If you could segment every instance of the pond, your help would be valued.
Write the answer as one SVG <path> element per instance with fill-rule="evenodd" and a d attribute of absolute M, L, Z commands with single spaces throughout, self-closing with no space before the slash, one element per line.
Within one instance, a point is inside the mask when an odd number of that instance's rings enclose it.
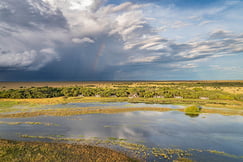
<path fill-rule="evenodd" d="M 145 111 L 125 112 L 113 114 L 88 114 L 69 116 L 42 116 L 27 118 L 8 118 L 0 119 L 0 138 L 4 139 L 34 141 L 50 141 L 75 142 L 97 144 L 115 149 L 129 152 L 133 151 L 135 155 L 149 161 L 170 161 L 179 154 L 197 161 L 243 161 L 243 116 L 225 116 L 217 114 L 201 114 L 198 116 L 190 116 L 186 115 L 182 112 L 174 111 L 173 108 L 183 108 L 183 106 L 177 105 L 152 105 L 145 106 L 169 107 L 173 110 L 164 112 L 150 111 Z M 95 106 L 130 107 L 134 106 L 141 107 L 141 104 L 115 103 L 86 103 L 82 105 L 79 103 L 71 103 L 66 105 L 67 107 L 84 106 L 91 107 Z M 162 155 L 166 153 L 170 155 L 169 150 L 175 150 L 169 157 Z M 56 105 L 52 107 L 65 107 L 65 105 Z M 140 150 L 133 147 L 134 146 L 140 148 Z M 168 150 L 162 150 L 166 148 Z"/>

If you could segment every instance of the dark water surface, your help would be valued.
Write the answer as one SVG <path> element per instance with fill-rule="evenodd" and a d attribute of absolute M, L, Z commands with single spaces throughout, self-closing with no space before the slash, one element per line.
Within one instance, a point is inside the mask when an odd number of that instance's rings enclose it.
<path fill-rule="evenodd" d="M 93 138 L 95 137 L 103 139 L 110 137 L 125 139 L 129 142 L 140 144 L 150 147 L 170 148 L 174 147 L 182 149 L 186 149 L 215 150 L 239 156 L 243 156 L 243 116 L 225 116 L 217 114 L 201 114 L 195 117 L 186 116 L 183 112 L 173 111 L 164 112 L 148 111 L 137 111 L 135 112 L 128 112 L 113 114 L 93 114 L 79 115 L 64 117 L 59 117 L 41 116 L 32 118 L 0 119 L 0 121 L 7 122 L 40 122 L 58 124 L 49 126 L 41 125 L 22 124 L 16 125 L 0 124 L 0 138 L 4 139 L 19 140 L 46 140 L 44 139 L 28 139 L 20 137 L 21 134 L 26 134 L 30 136 L 46 136 L 61 135 L 66 138 Z M 101 106 L 115 106 L 121 107 L 125 105 L 128 107 L 131 106 L 136 106 L 141 107 L 141 104 L 115 103 L 105 103 Z M 90 103 L 92 104 L 85 103 L 83 106 L 100 106 L 99 104 Z M 243 159 L 234 159 L 229 158 L 224 161 L 243 161 Z M 173 105 L 167 105 L 167 107 L 177 108 L 181 108 L 184 106 Z M 67 106 L 73 105 L 79 107 L 82 105 L 71 103 Z M 149 105 L 151 106 L 166 107 L 165 105 Z M 193 158 L 200 161 L 200 157 L 195 157 Z"/>

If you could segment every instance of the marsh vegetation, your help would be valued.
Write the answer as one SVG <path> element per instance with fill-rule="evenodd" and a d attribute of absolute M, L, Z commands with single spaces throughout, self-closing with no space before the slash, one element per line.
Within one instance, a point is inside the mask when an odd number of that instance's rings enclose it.
<path fill-rule="evenodd" d="M 16 161 L 26 161 L 30 162 L 43 161 L 52 161 L 59 162 L 70 161 L 75 162 L 84 161 L 88 162 L 97 161 L 115 161 L 134 162 L 139 160 L 130 158 L 124 154 L 107 148 L 94 146 L 82 145 L 78 145 L 62 143 L 57 143 L 35 142 L 19 142 L 7 140 L 0 140 L 0 157 L 1 161 L 9 162 Z"/>
<path fill-rule="evenodd" d="M 184 111 L 186 114 L 193 115 L 198 115 L 201 111 L 202 108 L 200 106 L 196 106 L 194 105 L 195 106 L 190 106 L 185 108 Z"/>
<path fill-rule="evenodd" d="M 55 158 L 60 161 L 72 158 L 76 162 L 80 155 L 86 159 L 104 161 L 109 160 L 132 161 L 137 159 L 141 161 L 206 161 L 210 159 L 216 159 L 220 161 L 243 161 L 241 148 L 242 144 L 243 111 L 242 92 L 243 82 L 232 82 L 89 82 L 64 84 L 60 85 L 52 83 L 52 87 L 44 85 L 44 83 L 34 87 L 29 84 L 20 86 L 14 90 L 7 83 L 0 92 L 0 129 L 1 145 L 0 160 L 11 161 L 19 158 L 23 161 L 41 161 Z M 57 147 L 64 150 L 70 147 L 71 152 L 58 150 Z M 104 155 L 107 151 L 115 157 Z M 99 153 L 98 157 L 94 153 Z M 47 149 L 51 152 L 46 153 Z"/>

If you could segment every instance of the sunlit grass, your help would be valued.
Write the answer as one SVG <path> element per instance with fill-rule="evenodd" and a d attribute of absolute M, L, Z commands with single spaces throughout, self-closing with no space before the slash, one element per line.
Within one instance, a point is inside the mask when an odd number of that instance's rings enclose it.
<path fill-rule="evenodd" d="M 194 106 L 190 106 L 185 108 L 184 111 L 186 114 L 190 114 L 195 115 L 200 113 L 201 112 L 201 108 L 199 106 L 195 106 L 194 104 Z"/>
<path fill-rule="evenodd" d="M 0 121 L 0 124 L 13 125 L 19 125 L 23 124 L 32 125 L 37 125 L 52 126 L 58 126 L 60 125 L 51 123 L 39 122 L 8 122 Z"/>
<path fill-rule="evenodd" d="M 52 109 L 42 110 L 30 112 L 20 112 L 8 114 L 0 114 L 0 118 L 18 118 L 33 117 L 45 115 L 50 116 L 70 116 L 74 115 L 91 114 L 95 114 L 104 113 L 108 114 L 117 113 L 127 112 L 140 111 L 154 111 L 163 112 L 172 110 L 169 108 L 160 108 L 144 107 L 138 108 L 140 107 L 124 108 L 115 109 L 113 108 L 107 108 L 91 107 L 85 108 L 75 108 L 57 109 Z"/>
<path fill-rule="evenodd" d="M 60 108 L 40 109 L 31 109 L 32 111 L 21 111 L 8 113 L 4 113 L 0 114 L 0 118 L 20 118 L 33 117 L 45 115 L 48 116 L 71 116 L 75 115 L 92 114 L 98 114 L 103 113 L 108 114 L 121 113 L 125 112 L 144 111 L 155 111 L 159 112 L 174 111 L 179 111 L 184 112 L 184 110 L 182 109 L 160 108 L 162 107 L 123 107 L 119 108 L 111 107 L 80 107 L 78 108 Z M 239 109 L 219 109 L 221 108 L 215 109 L 211 109 L 203 108 L 203 109 L 199 111 L 202 113 L 216 113 L 224 115 L 243 115 L 243 111 Z M 198 114 L 199 112 L 189 112 L 190 114 L 194 113 Z"/>
<path fill-rule="evenodd" d="M 219 155 L 223 157 L 228 157 L 234 159 L 243 159 L 243 156 L 239 156 L 215 150 L 189 149 L 185 150 L 174 147 L 170 148 L 152 147 L 148 147 L 142 144 L 134 143 L 129 142 L 128 139 L 124 139 L 113 137 L 108 137 L 104 139 L 97 137 L 90 138 L 65 137 L 61 135 L 45 136 L 37 136 L 23 135 L 19 135 L 24 138 L 43 139 L 49 139 L 55 141 L 63 141 L 80 142 L 83 144 L 92 144 L 106 146 L 118 146 L 125 149 L 132 154 L 135 155 L 134 158 L 140 158 L 146 160 L 146 158 L 153 156 L 154 157 L 158 159 L 169 160 L 173 160 L 179 162 L 189 162 L 193 160 L 189 159 L 194 156 L 194 152 L 197 155 L 201 153 L 205 154 L 203 153 L 207 153 Z"/>
<path fill-rule="evenodd" d="M 243 102 L 239 101 L 227 100 L 210 100 L 190 99 L 186 99 L 166 98 L 131 98 L 131 99 L 127 97 L 115 97 L 117 98 L 111 97 L 58 97 L 54 98 L 50 98 L 32 99 L 0 99 L 0 109 L 3 108 L 10 108 L 11 106 L 18 105 L 28 105 L 34 107 L 32 106 L 43 105 L 54 105 L 59 104 L 74 103 L 78 103 L 99 102 L 121 102 L 140 103 L 161 104 L 182 104 L 186 105 L 191 104 L 208 106 L 217 107 L 223 107 L 237 109 L 243 109 Z"/>
<path fill-rule="evenodd" d="M 214 154 L 218 154 L 224 156 L 232 158 L 241 159 L 243 159 L 243 156 L 238 156 L 227 153 L 221 151 L 213 150 L 206 150 L 209 152 Z"/>
<path fill-rule="evenodd" d="M 96 161 L 122 161 L 127 162 L 138 161 L 128 157 L 122 153 L 117 152 L 106 148 L 94 146 L 82 145 L 69 144 L 61 143 L 55 143 L 33 142 L 20 142 L 4 140 L 0 140 L 0 160 L 5 162 L 20 161 L 36 162 L 37 161 L 53 161 L 57 162 L 68 161 L 83 161 L 87 162 Z"/>

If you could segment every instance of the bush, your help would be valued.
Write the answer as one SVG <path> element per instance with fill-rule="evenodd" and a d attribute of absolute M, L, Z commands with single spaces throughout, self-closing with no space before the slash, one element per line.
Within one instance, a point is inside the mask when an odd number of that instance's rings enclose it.
<path fill-rule="evenodd" d="M 201 110 L 202 109 L 198 106 L 189 106 L 190 107 L 186 107 L 184 110 L 185 113 L 188 114 L 199 114 Z"/>

